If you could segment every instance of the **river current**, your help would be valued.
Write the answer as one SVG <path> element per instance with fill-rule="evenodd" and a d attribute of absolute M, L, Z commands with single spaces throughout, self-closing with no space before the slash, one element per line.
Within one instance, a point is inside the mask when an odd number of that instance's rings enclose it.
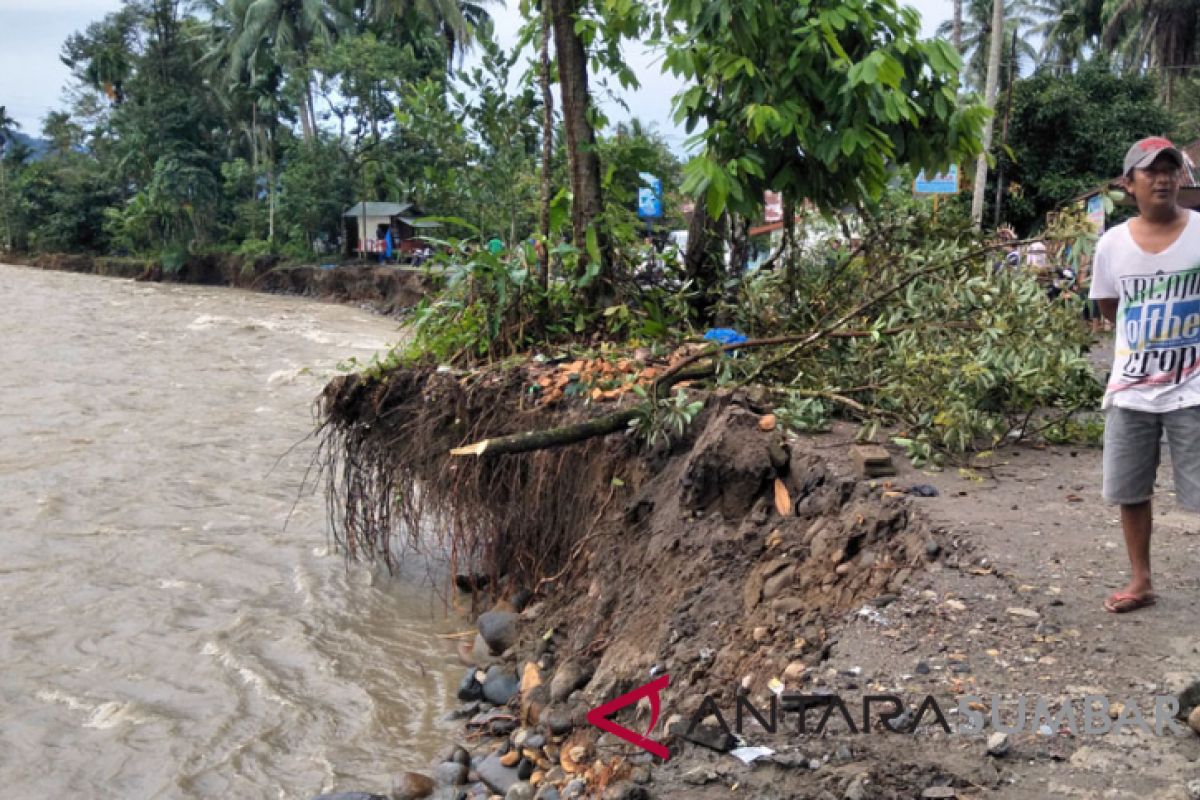
<path fill-rule="evenodd" d="M 460 674 L 446 633 L 463 626 L 448 617 L 426 580 L 347 563 L 328 546 L 322 494 L 300 491 L 313 451 L 313 400 L 345 357 L 367 358 L 399 335 L 394 322 L 352 308 L 225 289 L 151 284 L 0 265 L 0 783 L 7 797 L 152 798 L 307 798 L 322 791 L 387 790 L 393 772 L 424 768 L 453 728 L 443 721 Z"/>

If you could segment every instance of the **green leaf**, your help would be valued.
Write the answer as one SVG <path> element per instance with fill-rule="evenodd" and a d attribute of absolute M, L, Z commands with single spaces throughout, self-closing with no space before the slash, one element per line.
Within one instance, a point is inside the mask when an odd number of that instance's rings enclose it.
<path fill-rule="evenodd" d="M 587 252 L 592 263 L 596 264 L 598 269 L 601 259 L 601 254 L 595 224 L 587 228 L 585 239 Z"/>

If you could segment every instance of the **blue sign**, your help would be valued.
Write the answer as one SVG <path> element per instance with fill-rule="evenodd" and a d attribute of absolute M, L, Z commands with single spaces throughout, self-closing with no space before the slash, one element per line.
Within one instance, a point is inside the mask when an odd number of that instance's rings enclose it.
<path fill-rule="evenodd" d="M 951 165 L 946 173 L 939 173 L 928 179 L 923 169 L 914 182 L 914 191 L 918 194 L 958 194 L 959 188 L 958 165 Z"/>
<path fill-rule="evenodd" d="M 662 192 L 662 183 L 660 179 L 646 173 L 641 173 L 641 178 L 648 184 L 641 187 L 638 192 L 638 217 L 645 219 L 659 218 L 663 215 Z"/>

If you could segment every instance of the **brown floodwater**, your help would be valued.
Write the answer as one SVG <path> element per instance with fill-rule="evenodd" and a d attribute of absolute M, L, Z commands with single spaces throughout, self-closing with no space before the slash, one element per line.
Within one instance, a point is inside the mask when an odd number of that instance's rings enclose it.
<path fill-rule="evenodd" d="M 387 790 L 394 772 L 425 767 L 454 729 L 445 721 L 461 671 L 443 634 L 463 626 L 447 616 L 423 569 L 398 578 L 364 565 L 349 565 L 328 544 L 322 494 L 300 490 L 313 452 L 313 400 L 344 358 L 365 359 L 399 336 L 394 322 L 347 307 L 230 290 L 153 284 L 0 266 L 0 785 L 9 797 L 152 798 L 307 798 L 322 791 Z"/>

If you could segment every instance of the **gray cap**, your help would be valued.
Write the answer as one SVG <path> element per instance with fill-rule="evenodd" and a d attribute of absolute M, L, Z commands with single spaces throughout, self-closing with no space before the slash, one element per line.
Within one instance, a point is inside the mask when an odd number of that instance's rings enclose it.
<path fill-rule="evenodd" d="M 1172 158 L 1178 166 L 1182 167 L 1184 163 L 1182 154 L 1171 141 L 1162 137 L 1151 137 L 1140 140 L 1129 148 L 1125 157 L 1123 174 L 1127 176 L 1136 168 L 1146 168 L 1161 154 L 1166 154 Z"/>

